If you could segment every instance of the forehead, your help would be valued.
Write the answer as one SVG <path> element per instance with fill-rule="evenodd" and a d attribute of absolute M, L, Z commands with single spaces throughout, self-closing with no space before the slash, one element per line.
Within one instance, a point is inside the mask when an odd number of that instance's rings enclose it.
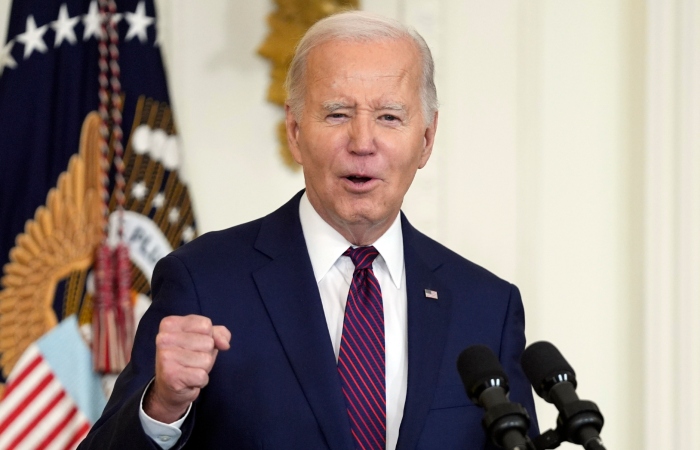
<path fill-rule="evenodd" d="M 406 95 L 414 92 L 417 96 L 421 73 L 421 63 L 419 50 L 413 40 L 406 39 L 384 39 L 368 42 L 330 40 L 312 49 L 308 55 L 306 73 L 306 93 L 312 97 L 319 95 L 348 95 L 350 91 L 365 90 L 383 91 L 387 95 L 394 93 Z"/>

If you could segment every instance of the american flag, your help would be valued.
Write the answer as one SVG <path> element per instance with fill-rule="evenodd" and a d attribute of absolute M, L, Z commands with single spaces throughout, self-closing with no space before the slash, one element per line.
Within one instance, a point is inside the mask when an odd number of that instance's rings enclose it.
<path fill-rule="evenodd" d="M 91 321 L 94 292 L 92 259 L 101 239 L 100 213 L 94 214 L 95 195 L 94 182 L 99 165 L 94 153 L 94 115 L 99 103 L 98 40 L 103 22 L 98 0 L 15 0 L 12 4 L 6 42 L 0 42 L 0 244 L 0 267 L 4 267 L 0 284 L 0 449 L 74 448 L 101 413 L 105 400 L 99 377 L 91 371 L 90 355 L 82 339 L 58 340 L 49 337 L 72 320 L 74 329 Z M 149 293 L 152 270 L 158 258 L 197 236 L 188 188 L 180 179 L 179 142 L 161 58 L 153 0 L 117 0 L 115 14 L 111 16 L 118 35 L 119 80 L 123 97 L 122 121 L 125 171 L 125 238 L 130 247 L 132 283 L 130 293 L 141 306 Z M 62 361 L 72 361 L 74 356 L 87 363 L 83 382 L 77 384 L 75 364 L 66 371 Z M 110 192 L 109 211 L 115 211 L 115 194 Z"/>
<path fill-rule="evenodd" d="M 28 347 L 8 377 L 4 397 L 0 403 L 0 449 L 74 449 L 85 436 L 106 402 L 102 396 L 100 379 L 92 372 L 90 352 L 79 333 L 75 316 L 64 321 L 41 339 Z M 71 348 L 70 352 L 63 351 L 64 346 Z M 85 395 L 92 390 L 93 395 Z"/>
<path fill-rule="evenodd" d="M 438 299 L 438 294 L 436 291 L 428 289 L 425 289 L 424 291 L 426 299 L 427 298 L 434 299 Z"/>

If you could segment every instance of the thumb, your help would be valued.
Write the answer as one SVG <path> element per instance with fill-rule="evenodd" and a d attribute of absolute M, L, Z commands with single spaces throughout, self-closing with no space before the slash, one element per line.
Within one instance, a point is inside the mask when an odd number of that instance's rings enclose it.
<path fill-rule="evenodd" d="M 212 335 L 216 349 L 224 351 L 230 349 L 231 332 L 224 326 L 214 326 L 212 329 Z"/>

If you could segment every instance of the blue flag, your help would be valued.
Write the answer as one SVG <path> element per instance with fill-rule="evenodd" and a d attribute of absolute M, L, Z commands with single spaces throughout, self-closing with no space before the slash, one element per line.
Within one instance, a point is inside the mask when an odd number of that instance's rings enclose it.
<path fill-rule="evenodd" d="M 64 318 L 76 314 L 83 325 L 90 322 L 94 290 L 92 268 L 95 250 L 103 235 L 100 191 L 98 91 L 99 61 L 98 40 L 102 33 L 102 18 L 97 0 L 15 0 L 12 6 L 6 43 L 0 47 L 0 252 L 0 265 L 4 265 L 0 288 L 0 377 L 6 377 L 25 349 Z M 195 222 L 187 188 L 179 177 L 180 147 L 169 99 L 157 34 L 153 0 L 119 0 L 112 20 L 118 32 L 118 61 L 123 102 L 122 120 L 126 187 L 123 221 L 123 239 L 130 248 L 133 299 L 137 309 L 147 308 L 151 274 L 157 259 L 196 236 Z M 108 195 L 110 238 L 114 243 L 117 218 L 113 174 L 111 169 Z"/>

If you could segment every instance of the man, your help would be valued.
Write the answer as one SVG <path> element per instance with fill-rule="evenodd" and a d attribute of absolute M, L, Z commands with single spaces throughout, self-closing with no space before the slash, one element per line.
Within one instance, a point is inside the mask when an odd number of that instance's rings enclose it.
<path fill-rule="evenodd" d="M 431 55 L 421 36 L 395 22 L 358 11 L 325 18 L 311 28 L 300 44 L 289 72 L 286 114 L 288 142 L 295 160 L 303 166 L 306 189 L 278 210 L 259 220 L 201 237 L 160 261 L 153 277 L 154 302 L 139 326 L 131 363 L 119 379 L 105 412 L 83 444 L 84 448 L 141 448 L 330 449 L 475 449 L 487 447 L 480 423 L 483 412 L 468 401 L 454 364 L 460 351 L 471 344 L 487 344 L 498 354 L 511 380 L 511 399 L 525 405 L 534 419 L 531 390 L 517 363 L 525 344 L 523 308 L 517 289 L 416 231 L 399 211 L 416 171 L 427 163 L 433 146 L 438 116 Z"/>

